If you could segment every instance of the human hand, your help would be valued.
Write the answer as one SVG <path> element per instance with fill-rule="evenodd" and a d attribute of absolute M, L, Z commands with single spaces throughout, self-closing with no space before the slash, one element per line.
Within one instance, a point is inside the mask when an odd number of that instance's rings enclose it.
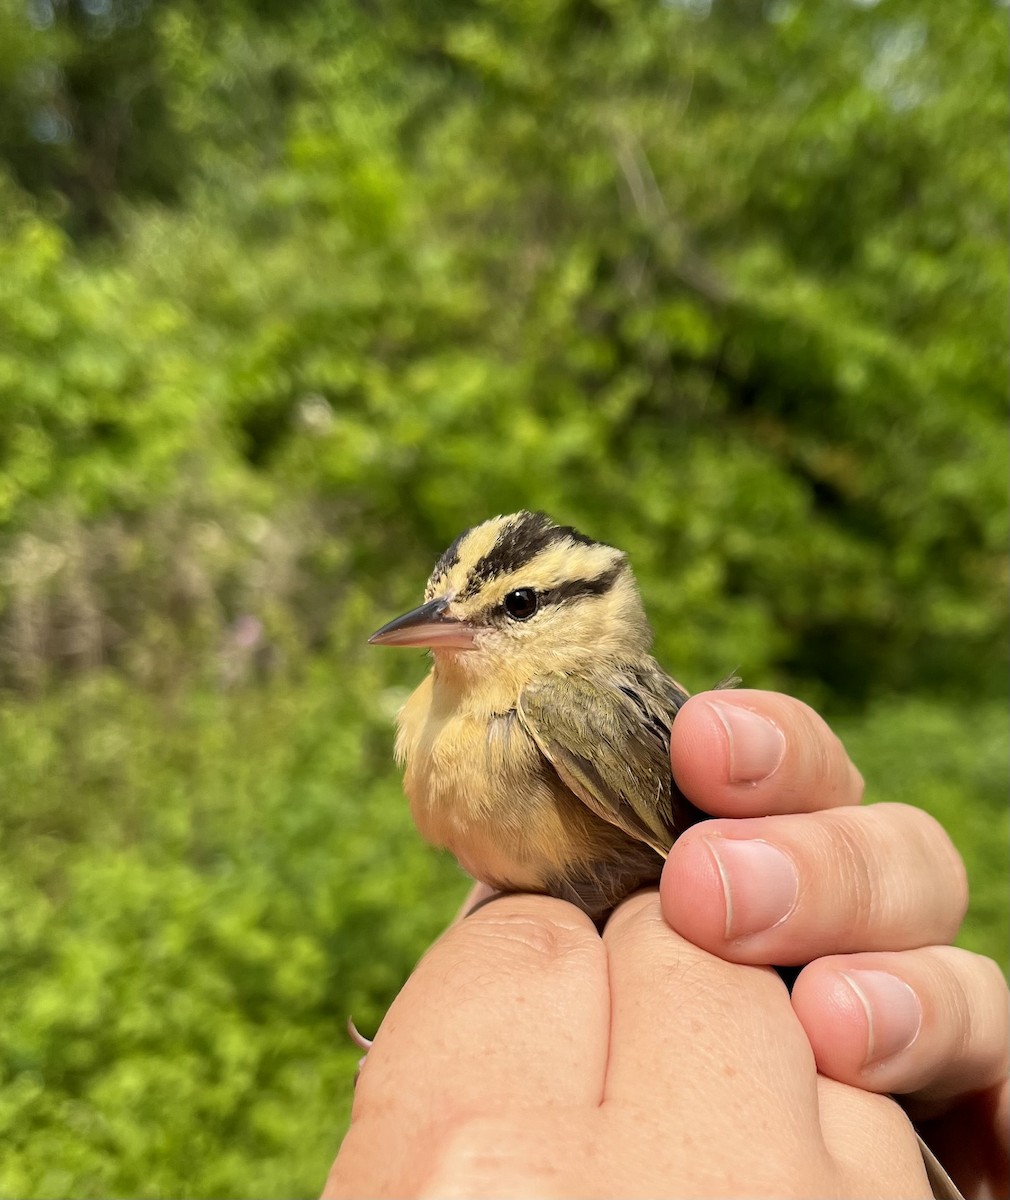
<path fill-rule="evenodd" d="M 812 709 L 787 696 L 743 689 L 700 694 L 687 701 L 673 727 L 671 759 L 678 785 L 694 803 L 717 818 L 692 828 L 672 847 L 660 890 L 665 918 L 682 936 L 730 962 L 807 965 L 796 981 L 791 1001 L 823 1075 L 870 1091 L 901 1093 L 925 1137 L 967 1197 L 1008 1195 L 1008 994 L 1006 981 L 993 961 L 950 946 L 967 906 L 967 887 L 962 862 L 944 830 L 922 810 L 892 803 L 859 808 L 864 783 L 836 737 Z"/>
<path fill-rule="evenodd" d="M 768 969 L 725 962 L 678 936 L 665 925 L 655 891 L 634 896 L 616 911 L 601 937 L 587 917 L 572 906 L 543 896 L 502 896 L 449 929 L 424 957 L 387 1014 L 358 1081 L 351 1126 L 325 1188 L 324 1197 L 457 1196 L 925 1196 L 930 1192 L 908 1120 L 892 1100 L 818 1076 L 810 1045 L 782 982 Z"/>

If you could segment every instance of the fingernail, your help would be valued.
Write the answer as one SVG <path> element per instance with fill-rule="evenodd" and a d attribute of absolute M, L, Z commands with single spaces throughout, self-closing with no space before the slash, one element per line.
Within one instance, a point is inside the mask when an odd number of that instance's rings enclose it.
<path fill-rule="evenodd" d="M 868 1044 L 864 1067 L 881 1063 L 909 1047 L 918 1035 L 922 1020 L 922 1010 L 918 997 L 909 985 L 899 978 L 886 972 L 877 970 L 850 970 L 837 972 L 865 1010 L 868 1028 Z"/>
<path fill-rule="evenodd" d="M 798 893 L 798 876 L 794 862 L 777 847 L 763 840 L 736 840 L 719 837 L 705 837 L 705 842 L 714 858 L 723 886 L 725 902 L 725 936 L 727 940 L 740 939 L 774 927 L 784 921 L 794 909 Z"/>
<path fill-rule="evenodd" d="M 708 701 L 709 706 L 717 716 L 726 732 L 729 752 L 729 781 L 733 783 L 755 783 L 770 777 L 781 763 L 786 747 L 784 735 L 770 720 L 748 709 L 715 701 Z"/>

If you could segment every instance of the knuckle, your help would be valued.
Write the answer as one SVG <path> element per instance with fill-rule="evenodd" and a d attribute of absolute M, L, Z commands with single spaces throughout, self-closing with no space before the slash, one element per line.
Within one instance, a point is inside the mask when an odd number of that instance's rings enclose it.
<path fill-rule="evenodd" d="M 503 1140 L 494 1120 L 485 1116 L 461 1115 L 454 1119 L 432 1146 L 419 1191 L 421 1196 L 443 1194 L 446 1184 L 462 1183 L 477 1184 L 477 1176 L 483 1177 L 498 1164 L 498 1150 Z"/>
<path fill-rule="evenodd" d="M 863 936 L 878 918 L 880 891 L 872 861 L 873 856 L 869 848 L 865 823 L 857 818 L 862 810 L 852 809 L 838 809 L 831 813 L 831 852 L 838 878 L 843 881 L 848 893 L 846 917 L 856 936 Z"/>
<path fill-rule="evenodd" d="M 669 929 L 662 917 L 658 894 L 655 890 L 650 889 L 633 895 L 621 903 L 608 919 L 604 932 L 604 941 L 608 942 L 633 936 L 643 930 L 648 937 L 658 928 L 669 934 Z"/>
<path fill-rule="evenodd" d="M 923 836 L 926 841 L 926 854 L 935 861 L 939 859 L 940 875 L 946 885 L 943 890 L 949 935 L 953 936 L 963 921 L 968 909 L 969 893 L 967 873 L 962 857 L 945 829 L 937 819 L 923 810 L 914 809 L 922 823 Z"/>
<path fill-rule="evenodd" d="M 812 764 L 820 775 L 826 774 L 834 764 L 838 750 L 842 744 L 822 717 L 808 705 L 803 704 L 798 714 L 799 719 L 797 723 L 801 726 L 803 739 L 811 756 Z"/>
<path fill-rule="evenodd" d="M 462 938 L 473 938 L 525 960 L 540 964 L 550 963 L 585 949 L 599 940 L 591 922 L 572 905 L 547 898 L 525 897 L 513 907 L 503 901 L 490 905 L 458 926 Z M 535 911 L 530 905 L 530 900 L 537 900 Z"/>
<path fill-rule="evenodd" d="M 528 1185 L 532 1186 L 531 1169 L 520 1148 L 527 1144 L 529 1131 L 516 1127 L 516 1122 L 483 1113 L 470 1113 L 457 1115 L 430 1147 L 428 1157 L 420 1173 L 416 1195 L 426 1198 L 465 1197 L 501 1195 L 503 1187 L 510 1195 L 524 1194 Z"/>
<path fill-rule="evenodd" d="M 1000 966 L 994 959 L 974 954 L 980 973 L 983 977 L 980 991 L 997 1002 L 1004 1024 L 1010 1024 L 1010 1015 L 1007 1011 L 1008 987 L 1007 980 Z"/>
<path fill-rule="evenodd" d="M 960 973 L 955 972 L 948 975 L 945 999 L 946 1019 L 949 1057 L 955 1061 L 962 1061 L 969 1055 L 974 1031 L 973 1012 L 974 1005 Z"/>
<path fill-rule="evenodd" d="M 819 743 L 818 768 L 818 782 L 831 803 L 858 804 L 862 796 L 862 778 L 855 769 L 840 738 L 824 724 Z"/>
<path fill-rule="evenodd" d="M 900 1105 L 892 1096 L 880 1093 L 875 1094 L 867 1093 L 865 1104 L 869 1124 L 891 1143 L 905 1141 L 914 1131 L 910 1119 Z"/>
<path fill-rule="evenodd" d="M 998 1044 L 1005 1047 L 1010 1015 L 1007 1007 L 1008 987 L 1002 970 L 994 960 L 959 948 L 942 946 L 933 948 L 929 953 L 937 965 L 935 986 L 939 994 L 940 1018 L 952 1043 L 953 1054 L 960 1059 L 968 1058 L 974 1041 L 981 1035 L 998 1032 Z"/>
<path fill-rule="evenodd" d="M 990 1055 L 993 1083 L 1006 1078 L 1010 1056 L 1010 1011 L 1007 981 L 998 963 L 988 958 L 979 958 L 980 972 L 984 977 L 977 992 L 980 1004 L 985 1006 L 993 1036 L 990 1044 L 998 1048 Z"/>
<path fill-rule="evenodd" d="M 968 894 L 967 877 L 962 860 L 942 826 L 921 809 L 898 803 L 882 803 L 864 807 L 843 807 L 824 814 L 827 827 L 825 857 L 829 867 L 827 878 L 839 879 L 846 889 L 846 919 L 850 923 L 848 941 L 865 949 L 895 949 L 894 938 L 900 930 L 903 936 L 916 936 L 918 946 L 952 939 L 967 912 Z"/>
<path fill-rule="evenodd" d="M 932 905 L 933 923 L 932 933 L 936 940 L 953 938 L 965 917 L 969 899 L 967 872 L 960 854 L 942 824 L 925 810 L 911 805 L 896 803 L 882 803 L 870 809 L 892 827 L 900 839 L 904 856 L 921 879 L 927 881 L 928 897 Z M 912 849 L 915 858 L 909 858 L 906 847 Z M 916 891 L 922 900 L 923 888 Z"/>
<path fill-rule="evenodd" d="M 862 804 L 865 796 L 865 782 L 862 774 L 851 760 L 846 757 L 850 778 L 850 791 L 853 797 L 853 803 L 858 806 Z"/>
<path fill-rule="evenodd" d="M 804 791 L 817 797 L 817 807 L 829 808 L 839 805 L 859 804 L 863 793 L 863 780 L 850 759 L 843 743 L 821 716 L 806 704 L 799 704 L 792 725 L 792 740 L 796 747 L 796 763 L 797 783 Z"/>

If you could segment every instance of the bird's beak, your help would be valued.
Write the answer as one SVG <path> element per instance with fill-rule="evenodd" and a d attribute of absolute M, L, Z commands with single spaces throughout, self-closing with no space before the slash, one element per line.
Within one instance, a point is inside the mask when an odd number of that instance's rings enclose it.
<path fill-rule="evenodd" d="M 474 630 L 464 622 L 447 614 L 448 602 L 445 598 L 436 598 L 389 622 L 368 638 L 370 644 L 464 650 L 474 649 Z"/>

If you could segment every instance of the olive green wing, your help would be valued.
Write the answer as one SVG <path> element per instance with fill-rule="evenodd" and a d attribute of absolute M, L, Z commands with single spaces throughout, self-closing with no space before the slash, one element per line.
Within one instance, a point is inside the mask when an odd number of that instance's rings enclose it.
<path fill-rule="evenodd" d="M 565 785 L 596 814 L 665 857 L 676 836 L 701 816 L 674 786 L 669 757 L 670 730 L 675 715 L 688 696 L 652 659 L 644 664 L 600 671 L 588 676 L 552 674 L 527 686 L 521 694 L 517 708 L 518 717 Z"/>

